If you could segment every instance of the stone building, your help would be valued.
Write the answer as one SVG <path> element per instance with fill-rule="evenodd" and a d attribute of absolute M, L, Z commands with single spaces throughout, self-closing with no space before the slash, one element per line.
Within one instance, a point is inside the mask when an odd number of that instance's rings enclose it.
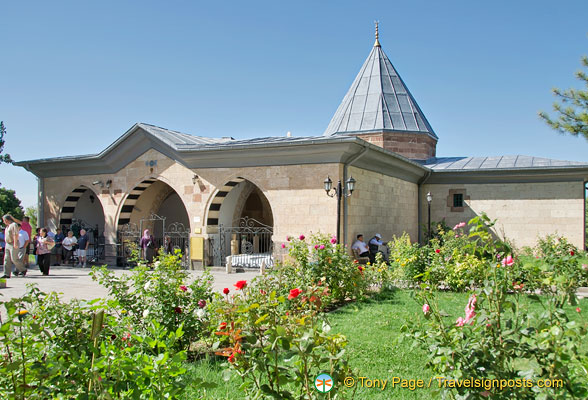
<path fill-rule="evenodd" d="M 558 232 L 582 248 L 584 241 L 585 183 L 588 179 L 588 164 L 523 156 L 475 157 L 436 157 L 437 136 L 405 84 L 383 51 L 377 37 L 374 46 L 323 135 L 314 137 L 274 137 L 243 140 L 194 136 L 138 122 L 100 154 L 17 162 L 39 179 L 39 220 L 52 230 L 77 224 L 90 227 L 95 233 L 94 241 L 103 243 L 102 257 L 111 262 L 124 260 L 127 242 L 137 240 L 144 228 L 150 229 L 160 243 L 165 235 L 172 237 L 175 246 L 189 254 L 192 266 L 224 264 L 227 255 L 243 256 L 244 264 L 254 266 L 279 254 L 287 236 L 320 232 L 332 234 L 337 231 L 337 200 L 326 195 L 323 182 L 327 176 L 344 184 L 352 175 L 356 182 L 353 195 L 342 199 L 339 227 L 343 241 L 349 245 L 357 233 L 381 233 L 385 239 L 407 232 L 413 240 L 423 239 L 423 227 L 427 222 L 427 193 L 432 194 L 431 219 L 437 221 L 444 219 L 450 226 L 484 212 L 497 221 L 497 233 L 509 237 L 518 246 L 532 245 L 538 236 Z"/>

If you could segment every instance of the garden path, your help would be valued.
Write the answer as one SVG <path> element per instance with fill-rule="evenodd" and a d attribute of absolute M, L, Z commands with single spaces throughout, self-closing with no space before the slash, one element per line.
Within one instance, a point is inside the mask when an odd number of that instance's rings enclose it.
<path fill-rule="evenodd" d="M 96 282 L 89 276 L 90 268 L 86 268 L 59 266 L 51 267 L 50 276 L 43 276 L 37 269 L 33 268 L 29 269 L 26 277 L 14 277 L 6 280 L 8 287 L 0 289 L 0 301 L 6 301 L 12 298 L 23 296 L 26 292 L 26 285 L 30 283 L 37 284 L 40 290 L 46 292 L 56 291 L 62 293 L 61 297 L 63 301 L 68 301 L 74 298 L 88 300 L 107 296 L 107 290 Z M 250 280 L 260 273 L 257 271 L 248 271 L 241 273 L 228 274 L 222 270 L 212 270 L 211 272 L 214 278 L 213 286 L 213 290 L 220 292 L 226 287 L 234 290 L 234 284 L 239 280 Z M 119 269 L 113 268 L 116 275 L 128 274 L 132 270 Z M 192 278 L 189 282 L 197 276 L 201 275 L 203 271 L 188 271 Z"/>

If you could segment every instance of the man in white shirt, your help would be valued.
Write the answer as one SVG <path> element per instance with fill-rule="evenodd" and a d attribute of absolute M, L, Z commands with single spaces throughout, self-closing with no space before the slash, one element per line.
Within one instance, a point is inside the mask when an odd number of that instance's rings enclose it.
<path fill-rule="evenodd" d="M 360 257 L 369 257 L 369 249 L 367 245 L 364 241 L 362 233 L 357 235 L 357 239 L 352 245 L 352 250 L 357 250 L 358 253 Z"/>
<path fill-rule="evenodd" d="M 20 271 L 17 269 L 15 269 L 14 274 L 16 276 L 20 275 L 25 276 L 27 271 L 26 270 L 28 263 L 28 259 L 29 255 L 27 249 L 30 243 L 30 238 L 28 232 L 21 227 L 18 238 L 19 240 L 19 246 L 18 255 L 21 260 L 22 264 L 24 265 L 25 269 L 24 271 Z"/>

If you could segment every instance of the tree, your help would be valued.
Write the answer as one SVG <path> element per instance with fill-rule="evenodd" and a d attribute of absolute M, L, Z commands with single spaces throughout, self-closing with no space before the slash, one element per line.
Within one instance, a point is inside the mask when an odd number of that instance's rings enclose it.
<path fill-rule="evenodd" d="M 2 155 L 2 154 L 4 150 L 5 141 L 6 129 L 3 121 L 0 121 L 0 163 L 12 163 L 12 160 L 9 154 L 6 154 Z"/>
<path fill-rule="evenodd" d="M 30 206 L 25 209 L 25 216 L 29 217 L 30 221 L 29 222 L 31 226 L 33 231 L 35 231 L 37 227 L 37 208 L 32 206 Z"/>
<path fill-rule="evenodd" d="M 586 90 L 578 89 L 573 89 L 561 90 L 557 88 L 552 89 L 553 93 L 561 101 L 553 103 L 553 108 L 557 115 L 557 118 L 553 119 L 545 112 L 540 112 L 539 115 L 546 123 L 554 129 L 563 134 L 567 133 L 576 136 L 582 135 L 588 141 L 588 74 L 580 69 L 575 75 L 586 86 Z M 584 56 L 582 60 L 583 67 L 588 69 L 588 57 Z"/>
<path fill-rule="evenodd" d="M 14 190 L 10 190 L 5 188 L 0 188 L 0 216 L 7 214 L 10 214 L 18 219 L 22 219 L 24 215 L 24 211 L 21 205 L 21 201 L 17 198 Z"/>

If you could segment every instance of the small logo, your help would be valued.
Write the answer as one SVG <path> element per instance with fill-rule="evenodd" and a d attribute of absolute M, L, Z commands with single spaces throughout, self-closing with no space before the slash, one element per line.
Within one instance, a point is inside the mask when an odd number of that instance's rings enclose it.
<path fill-rule="evenodd" d="M 314 383 L 317 390 L 321 393 L 326 393 L 332 390 L 333 386 L 333 378 L 329 375 L 325 373 L 322 373 L 315 378 L 315 383 Z"/>

